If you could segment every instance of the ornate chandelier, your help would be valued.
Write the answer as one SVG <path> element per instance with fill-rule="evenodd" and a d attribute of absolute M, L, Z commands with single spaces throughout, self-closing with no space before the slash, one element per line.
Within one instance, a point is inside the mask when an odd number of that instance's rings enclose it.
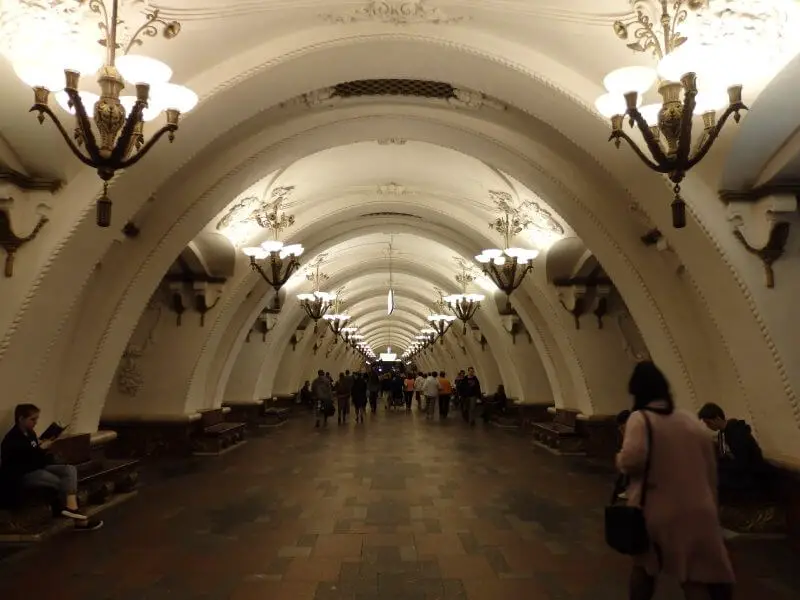
<path fill-rule="evenodd" d="M 307 316 L 314 321 L 314 331 L 317 332 L 318 321 L 325 315 L 332 304 L 334 299 L 334 295 L 329 293 L 320 291 L 321 282 L 329 280 L 329 275 L 319 272 L 323 257 L 319 257 L 312 266 L 314 270 L 307 275 L 307 279 L 313 282 L 313 289 L 312 293 L 302 293 L 297 295 L 300 304 Z"/>
<path fill-rule="evenodd" d="M 484 295 L 480 294 L 467 294 L 467 286 L 476 279 L 469 270 L 468 266 L 464 261 L 460 261 L 461 273 L 457 274 L 455 278 L 456 282 L 460 284 L 462 293 L 445 296 L 443 299 L 448 305 L 450 309 L 463 324 L 465 334 L 468 322 L 472 319 L 479 308 L 482 300 L 484 300 Z"/>
<path fill-rule="evenodd" d="M 450 327 L 452 322 L 456 320 L 456 317 L 452 315 L 438 314 L 433 314 L 428 316 L 428 320 L 432 327 L 435 331 L 441 344 L 443 342 L 443 337 Z"/>
<path fill-rule="evenodd" d="M 609 139 L 618 149 L 622 139 L 628 144 L 643 163 L 656 172 L 666 175 L 673 184 L 672 218 L 675 229 L 686 226 L 685 203 L 681 195 L 681 184 L 687 172 L 705 157 L 730 116 L 738 123 L 741 117 L 740 111 L 748 109 L 742 102 L 742 86 L 736 83 L 727 87 L 727 96 L 723 90 L 726 84 L 720 84 L 718 73 L 723 70 L 718 61 L 708 61 L 697 46 L 684 45 L 687 40 L 678 30 L 691 11 L 705 6 L 706 0 L 659 0 L 660 16 L 643 0 L 634 2 L 636 13 L 630 22 L 615 21 L 614 32 L 635 52 L 652 53 L 658 61 L 657 69 L 642 67 L 624 67 L 611 72 L 603 79 L 607 92 L 596 100 L 596 109 L 611 122 L 612 131 Z M 640 106 L 640 96 L 648 91 L 657 80 L 661 102 Z M 627 115 L 630 127 L 636 126 L 647 148 L 647 153 L 622 129 Z M 694 116 L 702 116 L 703 131 L 696 143 L 693 139 Z M 704 69 L 703 80 L 698 90 L 697 72 Z M 718 120 L 716 113 L 727 105 Z M 668 9 L 672 3 L 672 15 Z"/>
<path fill-rule="evenodd" d="M 328 313 L 323 317 L 327 322 L 334 335 L 333 343 L 336 344 L 341 333 L 344 328 L 346 323 L 350 318 L 350 316 L 340 311 L 340 298 L 339 293 L 343 290 L 339 290 L 333 302 L 333 313 Z"/>
<path fill-rule="evenodd" d="M 515 247 L 511 247 L 511 239 L 525 229 L 530 222 L 521 215 L 519 210 L 512 207 L 509 202 L 507 193 L 495 201 L 504 214 L 490 224 L 490 228 L 503 235 L 504 249 L 493 248 L 486 249 L 480 254 L 476 256 L 475 260 L 483 265 L 483 272 L 492 280 L 494 284 L 508 296 L 521 285 L 524 278 L 533 266 L 533 261 L 538 255 L 540 251 Z"/>
<path fill-rule="evenodd" d="M 275 306 L 279 307 L 278 292 L 300 266 L 299 258 L 305 250 L 301 244 L 284 245 L 278 238 L 280 232 L 294 224 L 294 216 L 279 212 L 280 201 L 277 201 L 271 213 L 256 216 L 260 226 L 272 230 L 274 239 L 265 241 L 258 247 L 249 247 L 243 248 L 243 253 L 250 257 L 251 268 L 260 274 L 263 279 L 275 290 Z M 259 261 L 265 261 L 267 265 L 263 268 Z"/>
<path fill-rule="evenodd" d="M 102 227 L 109 227 L 111 218 L 111 201 L 108 196 L 108 184 L 117 172 L 133 166 L 166 134 L 172 142 L 181 116 L 197 104 L 198 96 L 188 88 L 169 82 L 173 72 L 167 64 L 145 56 L 130 54 L 131 50 L 142 45 L 145 37 L 154 37 L 160 33 L 167 39 L 174 39 L 182 29 L 179 22 L 162 20 L 157 9 L 144 11 L 144 23 L 122 42 L 119 35 L 124 23 L 119 14 L 119 0 L 112 0 L 110 14 L 104 0 L 77 0 L 71 8 L 56 2 L 3 2 L 3 26 L 12 30 L 14 41 L 5 43 L 16 75 L 34 90 L 34 103 L 30 112 L 37 112 L 39 122 L 43 123 L 46 115 L 52 120 L 71 151 L 80 161 L 96 170 L 103 183 L 103 195 L 96 203 L 96 223 Z M 99 16 L 99 28 L 102 34 L 99 44 L 105 48 L 105 59 L 92 49 L 79 44 L 79 30 L 91 13 Z M 55 93 L 57 103 L 75 118 L 75 127 L 67 129 L 49 106 L 50 93 Z M 145 142 L 143 124 L 158 117 L 164 111 L 167 122 Z M 99 94 L 79 90 L 82 73 L 97 75 Z M 135 95 L 120 95 L 127 83 L 135 86 Z"/>

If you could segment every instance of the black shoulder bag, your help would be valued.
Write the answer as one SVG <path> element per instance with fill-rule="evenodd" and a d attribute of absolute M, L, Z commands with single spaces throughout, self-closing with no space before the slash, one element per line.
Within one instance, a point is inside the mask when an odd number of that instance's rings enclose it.
<path fill-rule="evenodd" d="M 639 506 L 631 506 L 616 504 L 616 488 L 609 505 L 605 510 L 605 538 L 607 545 L 621 554 L 636 556 L 644 553 L 651 547 L 644 514 L 644 510 L 648 489 L 648 483 L 653 445 L 653 436 L 650 422 L 647 416 L 643 411 L 647 432 L 647 456 L 641 486 L 641 500 Z"/>

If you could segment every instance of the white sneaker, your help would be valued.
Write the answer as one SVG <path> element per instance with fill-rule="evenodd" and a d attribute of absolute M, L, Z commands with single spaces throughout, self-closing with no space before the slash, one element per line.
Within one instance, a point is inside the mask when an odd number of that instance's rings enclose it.
<path fill-rule="evenodd" d="M 84 521 L 88 520 L 88 517 L 77 510 L 74 510 L 65 508 L 61 510 L 61 515 L 68 518 L 79 521 Z"/>

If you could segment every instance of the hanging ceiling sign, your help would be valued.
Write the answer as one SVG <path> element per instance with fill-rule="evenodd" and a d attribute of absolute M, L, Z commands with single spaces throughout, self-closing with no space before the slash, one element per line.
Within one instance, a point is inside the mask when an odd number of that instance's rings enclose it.
<path fill-rule="evenodd" d="M 395 306 L 395 299 L 393 289 L 390 288 L 387 297 L 387 316 L 389 316 L 393 313 Z"/>

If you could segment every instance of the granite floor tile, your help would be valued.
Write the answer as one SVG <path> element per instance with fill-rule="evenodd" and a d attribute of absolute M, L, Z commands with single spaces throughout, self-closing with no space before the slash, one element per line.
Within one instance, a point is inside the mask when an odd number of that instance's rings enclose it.
<path fill-rule="evenodd" d="M 142 479 L 146 482 L 137 498 L 104 514 L 106 527 L 89 535 L 59 535 L 24 553 L 0 547 L 0 599 L 52 597 L 55 581 L 59 600 L 515 600 L 622 600 L 630 562 L 603 545 L 602 512 L 613 473 L 585 459 L 557 457 L 533 448 L 527 435 L 491 427 L 468 428 L 456 419 L 441 427 L 411 414 L 378 413 L 357 428 L 352 424 L 319 432 L 303 415 L 219 460 L 172 461 L 145 468 Z M 737 598 L 744 600 L 795 600 L 800 597 L 800 576 L 795 555 L 785 541 L 733 540 L 729 546 L 738 578 Z M 654 600 L 673 600 L 681 596 L 674 582 L 663 581 Z"/>

